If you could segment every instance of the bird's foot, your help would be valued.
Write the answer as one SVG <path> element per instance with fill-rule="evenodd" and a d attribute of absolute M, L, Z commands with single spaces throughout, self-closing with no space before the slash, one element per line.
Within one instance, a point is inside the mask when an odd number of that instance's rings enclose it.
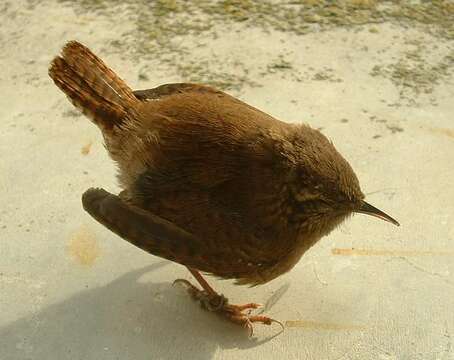
<path fill-rule="evenodd" d="M 185 286 L 188 292 L 195 300 L 199 301 L 202 307 L 208 311 L 215 312 L 232 322 L 248 329 L 249 336 L 253 336 L 253 323 L 261 323 L 265 325 L 270 325 L 273 323 L 279 324 L 284 331 L 284 325 L 280 322 L 274 319 L 260 315 L 250 315 L 252 310 L 262 307 L 262 304 L 253 303 L 249 303 L 241 305 L 237 305 L 229 304 L 228 299 L 221 294 L 211 293 L 205 290 L 201 290 L 185 279 L 176 279 L 173 284 L 181 284 Z M 243 313 L 246 309 L 248 313 Z"/>

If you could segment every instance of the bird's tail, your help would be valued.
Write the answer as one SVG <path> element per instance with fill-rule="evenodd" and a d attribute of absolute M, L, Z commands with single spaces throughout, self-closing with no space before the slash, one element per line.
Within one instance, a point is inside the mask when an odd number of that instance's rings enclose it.
<path fill-rule="evenodd" d="M 109 68 L 105 65 L 103 61 L 90 51 L 88 48 L 76 41 L 71 41 L 64 46 L 60 55 L 54 58 L 49 69 L 49 74 L 57 86 L 65 93 L 72 103 L 95 123 L 104 130 L 112 129 L 113 127 L 121 125 L 130 109 L 134 109 L 134 104 L 139 101 L 134 95 L 131 88 Z"/>

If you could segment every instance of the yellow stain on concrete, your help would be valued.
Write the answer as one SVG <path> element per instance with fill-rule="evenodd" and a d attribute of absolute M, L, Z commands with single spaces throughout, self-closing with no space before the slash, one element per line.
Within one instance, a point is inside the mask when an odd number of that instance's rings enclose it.
<path fill-rule="evenodd" d="M 454 251 L 444 250 L 446 251 L 422 250 L 397 250 L 375 249 L 366 249 L 344 248 L 334 248 L 330 251 L 333 255 L 348 256 L 394 256 L 398 257 L 417 256 L 454 256 Z"/>
<path fill-rule="evenodd" d="M 90 230 L 87 226 L 82 226 L 70 237 L 67 249 L 69 254 L 74 261 L 81 265 L 86 266 L 92 266 L 100 255 L 100 248 L 97 242 L 95 235 Z"/>

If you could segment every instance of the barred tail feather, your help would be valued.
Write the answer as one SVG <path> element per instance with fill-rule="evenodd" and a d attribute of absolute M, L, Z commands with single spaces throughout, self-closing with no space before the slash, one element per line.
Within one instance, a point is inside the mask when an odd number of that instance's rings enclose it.
<path fill-rule="evenodd" d="M 53 60 L 49 69 L 49 74 L 55 83 L 68 97 L 75 107 L 79 109 L 99 126 L 103 129 L 110 129 L 115 126 L 121 125 L 129 109 L 133 108 L 135 103 L 139 101 L 125 82 L 121 79 L 87 48 L 81 44 L 75 41 L 71 41 L 63 48 L 61 56 L 57 57 Z"/>

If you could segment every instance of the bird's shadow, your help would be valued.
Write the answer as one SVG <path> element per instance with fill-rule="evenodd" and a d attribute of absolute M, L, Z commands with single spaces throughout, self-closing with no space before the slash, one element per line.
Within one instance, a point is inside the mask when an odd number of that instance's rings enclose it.
<path fill-rule="evenodd" d="M 0 329 L 0 346 L 3 354 L 8 354 L 11 359 L 66 359 L 70 358 L 91 359 L 117 358 L 122 359 L 144 359 L 157 358 L 168 359 L 181 358 L 210 359 L 218 348 L 250 348 L 271 340 L 275 335 L 259 340 L 248 338 L 246 330 L 224 321 L 198 307 L 180 287 L 173 287 L 168 283 L 139 282 L 141 276 L 162 266 L 166 263 L 160 262 L 150 266 L 127 273 L 107 285 L 93 289 L 85 290 L 59 303 L 51 305 L 35 314 L 20 319 Z M 277 334 L 269 330 L 268 334 Z"/>

